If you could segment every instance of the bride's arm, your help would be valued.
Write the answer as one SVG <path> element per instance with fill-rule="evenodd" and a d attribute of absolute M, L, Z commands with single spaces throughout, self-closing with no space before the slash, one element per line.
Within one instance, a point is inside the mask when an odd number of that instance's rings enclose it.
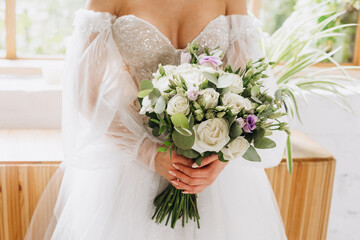
<path fill-rule="evenodd" d="M 158 149 L 163 143 L 149 133 L 145 122 L 138 112 L 139 108 L 137 100 L 138 85 L 131 76 L 117 47 L 112 34 L 112 26 L 117 17 L 108 8 L 98 10 L 94 5 L 94 1 L 90 1 L 87 9 L 78 10 L 74 21 L 75 29 L 68 42 L 63 81 L 63 108 L 62 131 L 65 159 L 70 164 L 75 164 L 80 167 L 88 168 L 109 167 L 134 159 L 147 168 L 155 170 L 154 160 Z"/>

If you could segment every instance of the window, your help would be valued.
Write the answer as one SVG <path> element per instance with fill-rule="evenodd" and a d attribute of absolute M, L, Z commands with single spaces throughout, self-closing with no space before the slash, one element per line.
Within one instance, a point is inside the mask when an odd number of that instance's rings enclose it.
<path fill-rule="evenodd" d="M 251 8 L 255 15 L 260 19 L 263 24 L 263 29 L 270 34 L 274 33 L 290 15 L 296 7 L 296 4 L 305 4 L 313 2 L 326 2 L 319 0 L 279 0 L 275 1 L 261 0 L 251 0 Z M 342 37 L 334 38 L 330 37 L 317 42 L 317 46 L 329 52 L 330 52 L 340 46 L 342 46 L 341 50 L 333 56 L 339 63 L 359 65 L 360 59 L 360 27 L 348 27 L 338 31 L 345 35 Z M 329 0 L 326 6 L 330 12 L 333 11 L 345 11 L 345 13 L 335 21 L 330 23 L 328 27 L 336 25 L 352 23 L 353 24 L 360 23 L 359 13 L 360 7 L 360 0 Z M 320 17 L 318 21 L 322 21 Z"/>
<path fill-rule="evenodd" d="M 5 0 L 0 0 L 0 58 L 5 56 Z"/>
<path fill-rule="evenodd" d="M 34 0 L 30 1 L 24 0 L 11 0 L 0 0 L 0 57 L 11 59 L 49 59 L 63 58 L 65 51 L 65 38 L 70 35 L 73 29 L 72 24 L 75 11 L 84 6 L 84 1 L 78 0 Z"/>

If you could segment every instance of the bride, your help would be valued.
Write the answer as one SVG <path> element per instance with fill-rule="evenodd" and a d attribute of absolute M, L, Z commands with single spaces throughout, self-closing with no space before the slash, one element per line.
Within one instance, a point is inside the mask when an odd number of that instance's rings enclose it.
<path fill-rule="evenodd" d="M 205 47 L 213 48 L 218 47 L 226 52 L 223 62 L 236 68 L 245 64 L 249 58 L 257 59 L 263 56 L 259 46 L 259 25 L 256 20 L 246 15 L 246 0 L 142 0 L 89 0 L 86 9 L 77 10 L 74 22 L 75 29 L 67 44 L 66 66 L 63 77 L 63 99 L 62 136 L 65 159 L 52 178 L 39 202 L 27 232 L 25 239 L 83 240 L 124 239 L 130 240 L 143 239 L 177 239 L 226 240 L 286 239 L 284 228 L 277 204 L 264 168 L 276 166 L 283 156 L 286 134 L 278 131 L 270 137 L 278 144 L 275 149 L 259 151 L 263 162 L 250 162 L 241 158 L 225 163 L 219 161 L 216 155 L 206 157 L 200 167 L 193 166 L 192 160 L 176 155 L 163 155 L 155 150 L 162 145 L 162 141 L 152 136 L 144 116 L 139 115 L 140 107 L 137 98 L 140 80 L 151 78 L 159 63 L 176 65 L 180 64 L 181 54 L 188 51 L 187 43 L 198 42 L 201 54 Z M 201 219 L 201 229 L 197 228 L 196 223 L 190 221 L 184 228 L 178 223 L 174 230 L 163 224 L 156 224 L 151 218 L 154 211 L 153 199 L 164 189 L 169 182 L 186 193 L 198 193 L 198 206 Z M 273 78 L 268 78 L 264 81 L 271 94 L 277 87 Z"/>

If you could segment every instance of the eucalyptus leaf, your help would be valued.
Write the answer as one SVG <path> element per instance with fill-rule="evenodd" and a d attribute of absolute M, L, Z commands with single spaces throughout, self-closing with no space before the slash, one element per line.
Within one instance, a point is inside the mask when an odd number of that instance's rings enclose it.
<path fill-rule="evenodd" d="M 184 136 L 191 136 L 192 134 L 192 132 L 188 129 L 183 128 L 175 126 L 174 125 L 174 129 L 179 133 Z"/>
<path fill-rule="evenodd" d="M 254 144 L 255 148 L 262 149 L 267 149 L 276 147 L 276 143 L 272 140 L 270 138 L 264 137 L 260 140 L 256 141 L 254 141 Z"/>
<path fill-rule="evenodd" d="M 178 148 L 176 152 L 177 152 L 177 154 L 181 155 L 187 158 L 194 159 L 200 156 L 200 154 L 196 151 L 192 149 L 190 149 L 186 150 Z"/>
<path fill-rule="evenodd" d="M 149 94 L 148 95 L 152 105 L 155 105 L 158 99 L 162 96 L 160 90 L 156 88 L 153 88 Z M 143 90 L 146 91 L 150 91 L 148 90 Z"/>
<path fill-rule="evenodd" d="M 143 90 L 152 89 L 154 87 L 152 82 L 149 80 L 145 80 L 141 81 L 140 85 L 140 89 L 141 91 Z"/>
<path fill-rule="evenodd" d="M 184 150 L 190 150 L 192 147 L 195 141 L 195 134 L 193 130 L 191 130 L 192 135 L 190 136 L 185 136 L 181 134 L 177 131 L 174 131 L 172 134 L 172 141 L 173 139 L 175 146 Z"/>
<path fill-rule="evenodd" d="M 155 105 L 154 112 L 159 114 L 163 112 L 164 112 L 166 106 L 166 102 L 163 96 L 160 96 L 157 101 Z"/>
<path fill-rule="evenodd" d="M 236 138 L 242 134 L 243 132 L 241 127 L 235 122 L 234 121 L 230 128 L 229 134 L 231 138 Z"/>
<path fill-rule="evenodd" d="M 182 113 L 177 113 L 173 115 L 170 118 L 172 122 L 174 125 L 174 126 L 183 128 L 188 129 L 189 129 L 189 124 L 188 120 L 184 114 Z"/>
<path fill-rule="evenodd" d="M 149 92 L 152 92 L 152 89 L 145 89 L 147 90 L 143 90 L 139 92 L 138 93 L 137 97 L 142 98 L 143 98 L 151 93 Z"/>
<path fill-rule="evenodd" d="M 261 162 L 261 159 L 256 150 L 251 144 L 249 147 L 242 157 L 247 160 L 249 161 L 256 162 Z"/>

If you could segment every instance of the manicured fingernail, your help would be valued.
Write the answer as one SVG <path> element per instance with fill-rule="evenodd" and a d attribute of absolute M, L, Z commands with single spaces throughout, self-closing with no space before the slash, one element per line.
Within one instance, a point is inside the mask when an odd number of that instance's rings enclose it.
<path fill-rule="evenodd" d="M 189 192 L 185 192 L 184 190 L 183 194 L 192 194 Z"/>
<path fill-rule="evenodd" d="M 170 174 L 176 177 L 176 175 L 173 171 L 169 171 L 169 175 Z"/>
<path fill-rule="evenodd" d="M 172 164 L 172 165 L 175 169 L 179 170 L 179 168 L 176 164 Z"/>
<path fill-rule="evenodd" d="M 178 183 L 173 180 L 170 182 L 176 185 L 180 185 Z"/>
<path fill-rule="evenodd" d="M 195 162 L 192 166 L 192 168 L 198 168 L 199 167 Z"/>

